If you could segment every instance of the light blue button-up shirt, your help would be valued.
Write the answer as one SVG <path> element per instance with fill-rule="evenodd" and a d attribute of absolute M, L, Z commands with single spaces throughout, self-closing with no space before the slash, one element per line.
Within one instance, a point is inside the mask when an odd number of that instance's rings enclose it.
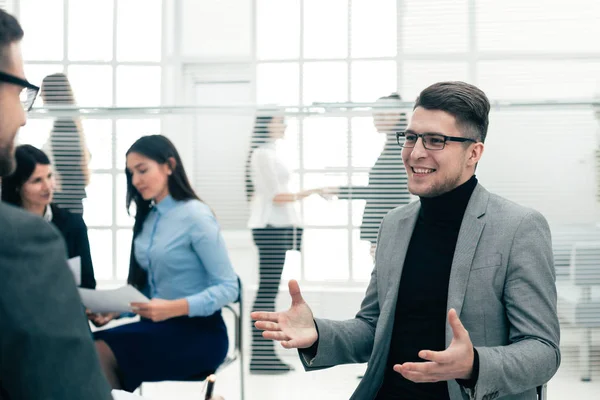
<path fill-rule="evenodd" d="M 139 264 L 148 274 L 149 297 L 170 300 L 185 298 L 189 304 L 189 316 L 209 316 L 237 299 L 238 293 L 237 275 L 234 271 L 218 224 L 210 208 L 205 204 L 197 200 L 176 201 L 169 195 L 154 206 L 144 222 L 142 230 L 135 240 L 135 256 Z"/>

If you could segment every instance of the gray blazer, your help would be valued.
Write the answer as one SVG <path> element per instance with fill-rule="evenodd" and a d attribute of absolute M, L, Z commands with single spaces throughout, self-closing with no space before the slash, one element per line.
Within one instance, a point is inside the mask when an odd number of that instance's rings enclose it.
<path fill-rule="evenodd" d="M 549 226 L 541 214 L 488 192 L 481 185 L 477 185 L 468 204 L 459 233 L 450 276 L 447 309 L 455 308 L 479 355 L 480 365 L 477 386 L 472 390 L 466 390 L 453 380 L 447 382 L 451 400 L 475 399 L 480 400 L 502 399 L 536 400 L 536 387 L 548 381 L 557 370 L 560 363 L 559 328 L 556 306 L 557 297 Z M 369 362 L 367 370 L 351 399 L 374 399 L 382 383 L 391 340 L 398 291 L 404 260 L 420 207 L 418 201 L 391 211 L 382 222 L 376 254 L 376 263 L 360 310 L 353 320 L 337 321 L 316 319 L 319 335 L 318 351 L 314 359 L 308 361 L 302 354 L 301 359 L 307 370 L 319 369 L 341 364 Z M 447 323 L 446 334 L 446 347 L 450 344 L 453 332 Z"/>
<path fill-rule="evenodd" d="M 57 230 L 45 220 L 22 210 L 0 202 L 0 399 L 71 400 L 111 400 L 111 390 L 102 373 L 89 328 L 73 278 L 67 266 L 65 244 Z"/>

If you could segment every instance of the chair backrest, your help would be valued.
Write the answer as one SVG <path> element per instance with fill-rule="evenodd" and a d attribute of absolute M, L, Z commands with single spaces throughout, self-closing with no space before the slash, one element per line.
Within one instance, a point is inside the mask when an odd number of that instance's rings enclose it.
<path fill-rule="evenodd" d="M 238 288 L 239 292 L 238 297 L 234 303 L 224 306 L 223 309 L 230 311 L 234 318 L 235 336 L 233 354 L 227 356 L 217 370 L 218 372 L 241 357 L 242 350 L 243 330 L 243 287 L 241 281 L 238 275 Z"/>

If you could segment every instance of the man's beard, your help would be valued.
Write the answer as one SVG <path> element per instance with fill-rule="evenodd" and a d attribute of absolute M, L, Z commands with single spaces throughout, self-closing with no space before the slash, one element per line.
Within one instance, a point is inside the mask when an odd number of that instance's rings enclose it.
<path fill-rule="evenodd" d="M 14 172 L 16 166 L 13 149 L 10 147 L 6 147 L 4 148 L 0 147 L 0 177 L 4 177 L 9 175 Z"/>

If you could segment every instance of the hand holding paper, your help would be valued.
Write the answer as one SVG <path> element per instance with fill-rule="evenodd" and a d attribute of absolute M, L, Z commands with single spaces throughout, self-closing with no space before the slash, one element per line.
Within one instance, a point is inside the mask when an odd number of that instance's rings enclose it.
<path fill-rule="evenodd" d="M 119 317 L 121 313 L 93 313 L 88 310 L 86 310 L 86 314 L 89 320 L 97 327 L 101 327 L 105 325 L 114 319 Z"/>
<path fill-rule="evenodd" d="M 134 312 L 142 317 L 149 319 L 155 322 L 163 321 L 171 318 L 188 315 L 189 311 L 189 305 L 186 299 L 169 300 L 154 298 L 148 302 L 143 303 L 139 302 L 134 302 L 131 304 L 133 312 Z"/>
<path fill-rule="evenodd" d="M 128 285 L 126 286 L 112 290 L 96 290 L 80 288 L 79 291 L 84 306 L 92 313 L 123 313 L 132 311 L 130 304 L 134 302 L 139 303 L 148 303 L 149 299 L 132 286 Z"/>

